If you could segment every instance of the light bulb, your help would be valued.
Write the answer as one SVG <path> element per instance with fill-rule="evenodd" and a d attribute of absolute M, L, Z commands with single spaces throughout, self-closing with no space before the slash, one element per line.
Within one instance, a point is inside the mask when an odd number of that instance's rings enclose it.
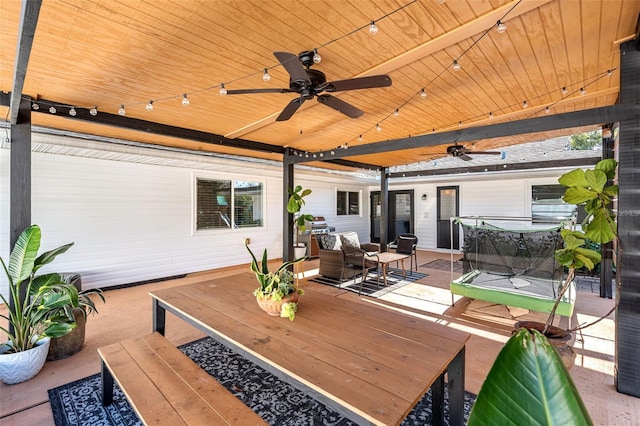
<path fill-rule="evenodd" d="M 331 155 L 335 155 L 335 151 L 333 150 L 330 151 Z"/>
<path fill-rule="evenodd" d="M 269 73 L 267 68 L 264 68 L 263 77 L 262 76 L 263 81 L 267 82 L 270 81 L 271 77 Z"/>
<path fill-rule="evenodd" d="M 124 105 L 121 105 L 118 111 L 118 114 L 122 116 L 124 116 L 126 113 Z"/>
<path fill-rule="evenodd" d="M 358 140 L 360 142 L 364 141 L 363 140 L 363 139 L 362 135 L 359 135 Z"/>
<path fill-rule="evenodd" d="M 528 108 L 529 105 L 526 99 L 523 103 L 522 108 L 524 109 Z"/>
<path fill-rule="evenodd" d="M 227 91 L 225 87 L 224 83 L 221 83 L 221 88 L 220 86 L 219 94 L 222 95 L 222 96 L 227 95 Z"/>
<path fill-rule="evenodd" d="M 72 116 L 76 116 L 77 113 L 74 107 L 71 107 L 69 111 L 69 115 Z"/>
<path fill-rule="evenodd" d="M 147 111 L 152 111 L 154 107 L 153 106 L 153 102 L 151 99 L 148 104 L 147 104 L 145 108 L 146 108 Z"/>
<path fill-rule="evenodd" d="M 186 93 L 182 95 L 184 96 L 183 97 L 181 102 L 183 106 L 187 106 L 191 103 L 190 102 L 188 98 Z"/>
<path fill-rule="evenodd" d="M 379 133 L 382 129 L 381 127 L 378 123 L 376 126 L 376 129 Z"/>
<path fill-rule="evenodd" d="M 371 21 L 370 28 L 369 26 L 369 31 L 371 35 L 376 35 L 378 32 L 378 28 L 376 24 L 375 25 L 375 21 Z"/>
<path fill-rule="evenodd" d="M 551 112 L 549 107 L 547 106 L 545 109 L 545 114 L 549 114 Z"/>
<path fill-rule="evenodd" d="M 438 0 L 436 1 L 440 4 L 443 4 L 447 1 L 445 0 Z"/>
<path fill-rule="evenodd" d="M 318 48 L 314 48 L 313 51 L 314 53 L 313 58 L 313 62 L 316 64 L 320 63 L 322 59 L 320 55 L 318 54 L 317 49 Z"/>
<path fill-rule="evenodd" d="M 458 123 L 459 127 L 462 127 L 462 121 L 459 121 L 459 125 Z"/>
<path fill-rule="evenodd" d="M 39 110 L 40 107 L 39 106 L 37 103 L 33 103 L 32 105 L 32 109 L 35 110 Z"/>
<path fill-rule="evenodd" d="M 57 111 L 55 107 L 53 106 L 52 105 L 49 109 L 49 111 L 51 114 L 55 114 Z"/>
<path fill-rule="evenodd" d="M 427 97 L 427 93 L 425 89 L 423 88 L 422 87 L 420 95 L 423 99 Z"/>
<path fill-rule="evenodd" d="M 95 106 L 89 110 L 90 115 L 95 116 L 96 116 L 98 112 L 97 107 L 98 106 Z"/>
<path fill-rule="evenodd" d="M 612 70 L 607 70 L 607 76 L 612 76 L 613 72 Z"/>
<path fill-rule="evenodd" d="M 459 71 L 461 67 L 459 63 L 458 64 L 457 60 L 454 60 L 453 65 L 453 70 L 455 71 Z"/>
<path fill-rule="evenodd" d="M 586 95 L 587 93 L 586 89 L 582 88 L 580 88 L 580 91 L 581 95 Z"/>
<path fill-rule="evenodd" d="M 563 86 L 561 91 L 562 95 L 566 95 L 568 92 L 567 88 Z"/>
<path fill-rule="evenodd" d="M 499 20 L 498 19 L 496 26 L 497 24 L 497 31 L 500 33 L 504 33 L 506 30 L 506 24 L 505 24 Z"/>
<path fill-rule="evenodd" d="M 396 109 L 393 114 L 396 118 L 397 117 L 399 116 L 399 109 Z"/>
<path fill-rule="evenodd" d="M 493 119 L 494 116 L 493 115 L 491 111 L 489 114 L 489 119 Z"/>

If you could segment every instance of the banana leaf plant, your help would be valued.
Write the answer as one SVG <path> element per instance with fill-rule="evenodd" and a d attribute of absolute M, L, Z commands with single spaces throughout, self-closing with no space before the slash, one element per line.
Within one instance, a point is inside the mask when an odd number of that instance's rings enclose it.
<path fill-rule="evenodd" d="M 8 299 L 0 292 L 0 297 L 9 312 L 0 315 L 4 319 L 8 321 L 8 326 L 0 328 L 8 337 L 8 348 L 2 348 L 2 352 L 11 353 L 25 351 L 34 347 L 38 340 L 46 336 L 53 338 L 65 335 L 76 327 L 75 320 L 68 310 L 68 306 L 77 306 L 79 302 L 78 290 L 73 285 L 65 282 L 60 274 L 56 273 L 37 275 L 38 270 L 51 262 L 59 255 L 67 251 L 74 243 L 70 243 L 44 253 L 38 256 L 41 240 L 41 229 L 36 225 L 32 225 L 23 231 L 10 254 L 8 264 L 0 258 L 1 263 L 7 277 L 9 294 Z"/>
<path fill-rule="evenodd" d="M 593 424 L 582 400 L 564 364 L 544 335 L 534 330 L 519 329 L 508 341 L 499 354 L 478 395 L 468 419 L 467 426 L 490 425 L 589 425 Z"/>

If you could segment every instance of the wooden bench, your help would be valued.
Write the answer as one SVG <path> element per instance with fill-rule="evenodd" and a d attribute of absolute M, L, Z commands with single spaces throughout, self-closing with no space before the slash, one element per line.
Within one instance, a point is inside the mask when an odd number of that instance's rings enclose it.
<path fill-rule="evenodd" d="M 157 332 L 134 340 L 128 340 L 97 349 L 101 357 L 102 391 L 103 405 L 110 405 L 113 400 L 114 378 L 144 424 L 157 425 L 268 425 L 265 421 L 212 377 L 204 370 Z"/>

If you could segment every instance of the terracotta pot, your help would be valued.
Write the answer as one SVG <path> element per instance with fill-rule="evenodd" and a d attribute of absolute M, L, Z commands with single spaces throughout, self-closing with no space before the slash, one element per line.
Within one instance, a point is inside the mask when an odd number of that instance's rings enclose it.
<path fill-rule="evenodd" d="M 50 338 L 47 337 L 40 340 L 35 347 L 26 351 L 14 353 L 0 353 L 0 381 L 6 384 L 15 384 L 23 382 L 32 378 L 41 370 L 45 362 L 50 342 Z M 9 348 L 9 345 L 3 345 L 4 348 Z"/>
<path fill-rule="evenodd" d="M 550 344 L 555 348 L 567 369 L 571 369 L 575 363 L 576 355 L 569 343 L 572 336 L 570 332 L 555 326 L 551 326 L 545 335 Z M 542 333 L 545 327 L 544 323 L 532 321 L 520 321 L 515 324 L 516 331 L 522 328 L 530 330 L 535 330 Z"/>
<path fill-rule="evenodd" d="M 85 331 L 86 319 L 81 308 L 74 308 L 73 311 L 74 318 L 77 325 L 76 328 L 66 335 L 58 338 L 51 339 L 47 360 L 52 361 L 65 358 L 75 354 L 81 350 L 84 344 L 85 338 Z"/>
<path fill-rule="evenodd" d="M 297 291 L 292 294 L 284 298 L 280 301 L 276 301 L 270 298 L 266 298 L 256 297 L 257 302 L 260 308 L 272 316 L 280 316 L 282 304 L 286 302 L 298 302 L 299 298 L 298 292 Z"/>

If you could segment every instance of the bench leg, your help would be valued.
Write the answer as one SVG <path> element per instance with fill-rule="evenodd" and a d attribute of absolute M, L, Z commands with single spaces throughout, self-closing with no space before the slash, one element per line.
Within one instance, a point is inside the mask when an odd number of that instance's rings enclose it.
<path fill-rule="evenodd" d="M 160 306 L 159 302 L 156 298 L 152 298 L 152 312 L 153 332 L 157 332 L 164 336 L 165 334 L 165 323 L 166 311 L 164 307 Z"/>
<path fill-rule="evenodd" d="M 113 377 L 111 373 L 104 362 L 103 360 L 101 363 L 101 388 L 102 402 L 103 406 L 109 406 L 113 401 L 113 393 L 114 381 Z"/>

